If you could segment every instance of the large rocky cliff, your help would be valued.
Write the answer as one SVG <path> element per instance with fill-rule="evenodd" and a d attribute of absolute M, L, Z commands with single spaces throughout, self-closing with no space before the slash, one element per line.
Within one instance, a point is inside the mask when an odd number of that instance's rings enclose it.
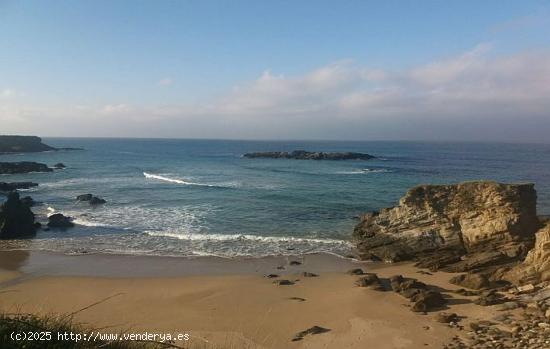
<path fill-rule="evenodd" d="M 503 184 L 494 182 L 480 181 L 463 183 L 452 185 L 424 185 L 415 187 L 408 191 L 395 207 L 365 214 L 355 228 L 354 237 L 359 254 L 364 259 L 379 259 L 387 261 L 418 260 L 421 266 L 436 269 L 444 267 L 451 271 L 467 271 L 504 264 L 522 259 L 534 243 L 534 235 L 540 224 L 536 214 L 536 193 L 533 184 Z"/>

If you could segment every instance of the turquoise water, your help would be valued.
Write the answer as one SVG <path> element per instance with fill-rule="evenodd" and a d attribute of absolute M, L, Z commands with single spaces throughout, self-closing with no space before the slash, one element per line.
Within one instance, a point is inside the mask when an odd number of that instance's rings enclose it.
<path fill-rule="evenodd" d="M 59 147 L 83 147 L 84 151 L 68 151 L 0 156 L 0 161 L 37 161 L 52 165 L 60 161 L 67 165 L 66 169 L 49 173 L 1 176 L 1 181 L 34 181 L 41 184 L 27 193 L 42 203 L 34 209 L 43 221 L 48 214 L 59 212 L 74 217 L 78 227 L 64 231 L 40 231 L 35 240 L 11 242 L 4 246 L 61 251 L 66 253 L 97 252 L 187 256 L 204 255 L 235 256 L 256 256 L 321 252 L 347 254 L 350 248 L 349 239 L 358 215 L 364 212 L 394 205 L 409 187 L 424 183 L 450 183 L 467 180 L 490 179 L 506 182 L 535 182 L 539 198 L 539 214 L 550 214 L 550 145 L 524 144 L 390 142 L 298 142 L 197 140 L 111 139 L 51 139 L 43 140 L 48 144 Z M 240 156 L 246 152 L 297 149 L 320 151 L 356 151 L 376 155 L 378 159 L 363 161 L 320 161 L 269 159 L 245 159 Z M 108 204 L 95 208 L 75 201 L 76 195 L 92 193 L 107 200 Z"/>

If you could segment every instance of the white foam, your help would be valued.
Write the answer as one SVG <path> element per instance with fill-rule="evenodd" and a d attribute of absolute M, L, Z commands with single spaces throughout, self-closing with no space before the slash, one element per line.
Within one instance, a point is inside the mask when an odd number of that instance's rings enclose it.
<path fill-rule="evenodd" d="M 181 179 L 171 178 L 159 175 L 147 173 L 148 172 L 142 172 L 145 177 L 145 178 L 158 180 L 172 183 L 185 185 L 202 186 L 212 187 L 216 187 L 219 185 L 200 183 L 198 183 L 186 181 Z"/>
<path fill-rule="evenodd" d="M 373 169 L 365 168 L 363 169 L 359 169 L 348 171 L 341 171 L 337 172 L 338 174 L 353 175 L 361 174 L 380 173 L 390 173 L 393 171 L 386 169 Z"/>
<path fill-rule="evenodd" d="M 273 236 L 262 236 L 246 234 L 213 234 L 191 233 L 187 233 L 163 231 L 155 232 L 157 231 L 145 231 L 149 236 L 166 237 L 176 238 L 181 240 L 200 241 L 245 241 L 243 240 L 262 242 L 284 242 L 303 243 L 330 244 L 349 244 L 347 241 L 334 239 L 304 238 L 292 237 L 285 236 L 281 237 Z"/>

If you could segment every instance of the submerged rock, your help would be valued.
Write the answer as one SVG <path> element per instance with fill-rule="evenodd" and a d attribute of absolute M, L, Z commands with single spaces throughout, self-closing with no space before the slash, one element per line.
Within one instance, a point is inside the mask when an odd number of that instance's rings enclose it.
<path fill-rule="evenodd" d="M 297 150 L 290 152 L 255 152 L 242 155 L 247 158 L 266 158 L 287 159 L 310 160 L 366 160 L 374 158 L 371 154 L 351 152 L 312 152 L 301 150 Z"/>
<path fill-rule="evenodd" d="M 83 195 L 79 195 L 76 197 L 77 201 L 86 202 L 87 202 L 91 205 L 94 206 L 106 203 L 106 200 L 103 199 L 95 196 L 91 194 L 81 194 Z"/>
<path fill-rule="evenodd" d="M 60 213 L 56 213 L 48 217 L 48 226 L 54 228 L 69 228 L 74 226 L 74 224 L 71 217 L 64 216 L 64 215 Z"/>
<path fill-rule="evenodd" d="M 7 199 L 0 207 L 0 239 L 9 239 L 33 237 L 36 232 L 37 226 L 34 221 L 34 214 L 30 209 L 28 204 L 20 200 L 19 194 L 16 192 L 10 192 Z"/>
<path fill-rule="evenodd" d="M 67 167 L 62 163 L 56 163 L 53 167 L 56 169 L 63 169 Z"/>
<path fill-rule="evenodd" d="M 53 170 L 45 164 L 34 162 L 0 162 L 0 174 L 20 174 L 34 172 L 52 172 Z"/>
<path fill-rule="evenodd" d="M 37 183 L 29 182 L 0 182 L 0 191 L 7 192 L 8 192 L 20 189 L 30 189 L 30 188 L 38 186 L 38 184 Z"/>

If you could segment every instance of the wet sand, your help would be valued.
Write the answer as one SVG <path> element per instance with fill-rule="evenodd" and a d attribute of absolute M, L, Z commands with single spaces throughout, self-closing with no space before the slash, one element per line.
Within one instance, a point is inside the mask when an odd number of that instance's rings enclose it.
<path fill-rule="evenodd" d="M 106 331 L 190 333 L 191 341 L 179 343 L 187 347 L 220 348 L 440 348 L 459 331 L 434 321 L 437 311 L 424 315 L 410 311 L 408 300 L 392 292 L 381 292 L 354 286 L 355 277 L 345 273 L 348 269 L 360 267 L 383 277 L 402 274 L 442 288 L 450 298 L 448 310 L 466 317 L 463 322 L 485 319 L 491 316 L 491 308 L 473 305 L 468 298 L 446 291 L 458 288 L 447 283 L 452 274 L 440 273 L 425 275 L 409 264 L 397 264 L 389 265 L 357 262 L 327 255 L 310 255 L 294 257 L 275 257 L 256 259 L 243 259 L 155 257 L 108 255 L 68 256 L 44 252 L 0 251 L 0 309 L 5 312 L 58 313 L 71 313 L 104 299 L 110 298 L 74 315 L 75 320 Z M 325 333 L 307 336 L 300 341 L 292 341 L 295 334 L 316 325 L 331 330 Z M 297 280 L 294 285 L 284 286 L 273 285 L 273 280 L 263 276 L 270 273 L 278 274 L 282 279 Z M 302 277 L 302 271 L 317 273 L 320 277 Z M 290 261 L 299 261 L 302 265 L 290 265 Z"/>

